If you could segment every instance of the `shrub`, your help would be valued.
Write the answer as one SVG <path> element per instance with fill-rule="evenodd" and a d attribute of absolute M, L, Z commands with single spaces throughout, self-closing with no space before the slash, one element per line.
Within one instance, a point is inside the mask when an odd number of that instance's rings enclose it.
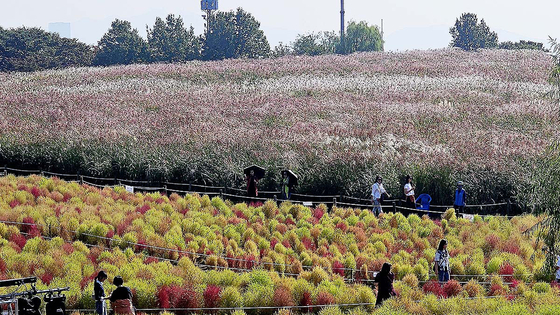
<path fill-rule="evenodd" d="M 220 304 L 220 296 L 222 289 L 219 287 L 215 285 L 208 285 L 203 294 L 205 308 L 215 308 L 219 306 Z"/>
<path fill-rule="evenodd" d="M 237 288 L 237 287 L 232 286 L 228 286 L 221 292 L 220 306 L 225 308 L 240 307 L 242 306 L 242 303 L 243 299 L 241 294 Z"/>
<path fill-rule="evenodd" d="M 292 294 L 286 287 L 279 287 L 274 291 L 273 304 L 275 306 L 294 306 L 295 304 Z"/>
<path fill-rule="evenodd" d="M 328 292 L 323 291 L 319 292 L 315 300 L 315 305 L 328 305 L 335 304 L 335 300 L 334 296 L 330 293 Z"/>
<path fill-rule="evenodd" d="M 445 292 L 444 292 L 442 287 L 438 281 L 432 280 L 423 285 L 422 289 L 425 294 L 429 294 L 430 293 L 435 295 L 436 296 L 441 297 L 445 297 Z"/>
<path fill-rule="evenodd" d="M 402 280 L 402 282 L 406 284 L 410 287 L 413 288 L 417 288 L 419 284 L 419 281 L 417 277 L 413 274 L 407 274 Z"/>
<path fill-rule="evenodd" d="M 443 287 L 443 291 L 445 295 L 445 296 L 450 297 L 457 296 L 462 290 L 462 288 L 460 284 L 455 280 L 450 280 L 444 284 Z"/>
<path fill-rule="evenodd" d="M 471 297 L 476 297 L 482 295 L 484 292 L 484 288 L 475 279 L 471 279 L 463 288 L 466 293 L 467 291 L 468 296 Z"/>
<path fill-rule="evenodd" d="M 551 289 L 551 287 L 549 283 L 543 282 L 538 282 L 533 285 L 533 290 L 538 293 L 548 293 Z"/>

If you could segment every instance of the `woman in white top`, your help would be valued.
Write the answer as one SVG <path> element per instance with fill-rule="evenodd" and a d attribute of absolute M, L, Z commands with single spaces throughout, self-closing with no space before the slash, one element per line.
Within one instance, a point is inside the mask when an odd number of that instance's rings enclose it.
<path fill-rule="evenodd" d="M 383 212 L 381 208 L 381 198 L 382 194 L 388 194 L 386 195 L 390 197 L 390 196 L 386 191 L 383 186 L 382 181 L 382 177 L 378 175 L 377 174 L 375 182 L 372 186 L 372 191 L 371 195 L 372 197 L 373 211 L 376 216 Z"/>
<path fill-rule="evenodd" d="M 405 200 L 407 208 L 415 208 L 415 193 L 414 191 L 415 187 L 413 183 L 412 182 L 412 176 L 407 174 L 404 187 Z"/>

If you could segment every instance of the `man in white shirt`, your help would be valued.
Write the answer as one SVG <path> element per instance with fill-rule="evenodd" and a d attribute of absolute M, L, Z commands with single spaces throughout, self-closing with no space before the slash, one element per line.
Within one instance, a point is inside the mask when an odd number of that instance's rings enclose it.
<path fill-rule="evenodd" d="M 376 216 L 379 216 L 380 213 L 383 213 L 381 206 L 381 195 L 385 193 L 389 196 L 390 196 L 386 191 L 383 186 L 382 181 L 382 177 L 378 175 L 377 174 L 375 182 L 372 186 L 372 191 L 371 195 L 372 197 L 373 211 Z"/>

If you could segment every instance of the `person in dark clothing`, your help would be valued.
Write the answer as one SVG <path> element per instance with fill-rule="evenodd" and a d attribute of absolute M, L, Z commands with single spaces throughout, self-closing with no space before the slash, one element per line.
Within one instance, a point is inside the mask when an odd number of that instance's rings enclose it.
<path fill-rule="evenodd" d="M 113 279 L 113 284 L 118 287 L 114 290 L 109 298 L 111 302 L 111 306 L 113 310 L 114 314 L 125 314 L 134 315 L 134 309 L 132 303 L 132 293 L 130 288 L 123 286 L 124 281 L 123 281 L 122 277 L 118 276 Z"/>
<path fill-rule="evenodd" d="M 387 262 L 383 264 L 381 271 L 375 276 L 375 280 L 378 284 L 378 289 L 377 296 L 376 307 L 382 305 L 383 301 L 391 297 L 396 295 L 396 294 L 393 288 L 393 283 L 395 276 L 390 270 L 392 265 Z"/>
<path fill-rule="evenodd" d="M 99 315 L 106 315 L 106 309 L 104 299 L 105 301 L 105 292 L 103 286 L 103 282 L 107 279 L 107 275 L 104 271 L 100 271 L 96 277 L 95 276 L 94 287 L 94 297 L 96 309 L 96 313 Z"/>
<path fill-rule="evenodd" d="M 258 195 L 258 188 L 257 190 L 258 179 L 255 175 L 255 174 L 254 170 L 250 170 L 250 172 L 247 176 L 247 193 L 249 197 L 257 197 Z"/>

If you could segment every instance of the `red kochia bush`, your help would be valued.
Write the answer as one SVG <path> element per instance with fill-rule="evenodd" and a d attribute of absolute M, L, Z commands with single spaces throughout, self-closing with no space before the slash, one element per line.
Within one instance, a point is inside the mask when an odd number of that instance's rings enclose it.
<path fill-rule="evenodd" d="M 330 305 L 335 303 L 335 299 L 333 295 L 327 292 L 325 292 L 323 291 L 318 294 L 316 298 L 315 305 Z"/>
<path fill-rule="evenodd" d="M 460 283 L 455 280 L 450 280 L 444 284 L 443 287 L 443 291 L 446 297 L 450 297 L 457 296 L 462 290 Z"/>
<path fill-rule="evenodd" d="M 442 287 L 439 283 L 438 281 L 432 280 L 426 283 L 425 283 L 422 289 L 425 294 L 431 293 L 439 297 L 445 297 L 445 293 Z"/>
<path fill-rule="evenodd" d="M 275 306 L 279 306 L 277 307 L 286 306 L 294 306 L 295 304 L 291 293 L 287 288 L 283 287 L 279 287 L 274 291 L 273 304 Z"/>
<path fill-rule="evenodd" d="M 164 308 L 200 308 L 201 306 L 196 291 L 191 288 L 187 287 L 182 287 L 175 285 L 165 286 L 160 287 L 157 293 L 158 303 L 159 307 Z M 184 312 L 179 312 L 176 314 L 184 314 Z"/>
<path fill-rule="evenodd" d="M 219 305 L 221 297 L 221 293 L 222 289 L 219 287 L 215 285 L 208 285 L 206 289 L 203 294 L 205 306 L 205 308 L 217 308 Z"/>
<path fill-rule="evenodd" d="M 503 280 L 508 283 L 512 282 L 513 278 L 514 269 L 507 261 L 500 266 L 499 273 L 501 275 L 505 275 L 505 277 L 503 277 Z"/>
<path fill-rule="evenodd" d="M 332 265 L 332 267 L 333 273 L 337 274 L 341 276 L 344 276 L 344 266 L 341 262 L 337 261 L 334 261 Z"/>

